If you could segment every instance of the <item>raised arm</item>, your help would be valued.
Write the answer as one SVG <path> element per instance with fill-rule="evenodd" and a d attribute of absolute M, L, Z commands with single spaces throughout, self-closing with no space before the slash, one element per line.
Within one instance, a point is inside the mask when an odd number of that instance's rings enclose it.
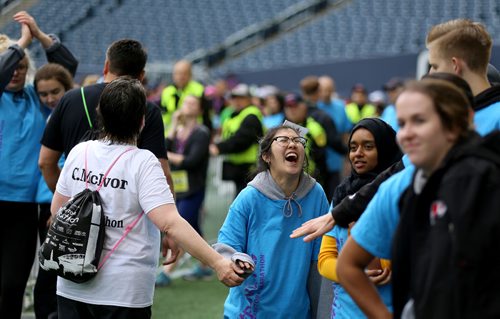
<path fill-rule="evenodd" d="M 38 40 L 46 51 L 48 61 L 50 62 L 59 64 L 65 67 L 74 77 L 79 63 L 69 49 L 64 46 L 56 36 L 47 34 L 40 29 L 37 24 L 35 19 L 25 11 L 20 11 L 13 16 L 14 20 L 20 23 L 28 26 L 31 32 L 32 36 Z"/>
<path fill-rule="evenodd" d="M 5 88 L 10 81 L 19 63 L 25 56 L 24 50 L 28 47 L 32 40 L 32 36 L 30 30 L 28 26 L 22 23 L 21 28 L 21 36 L 17 42 L 13 45 L 9 47 L 6 51 L 0 54 L 0 95 L 2 94 Z"/>
<path fill-rule="evenodd" d="M 49 48 L 52 44 L 53 40 L 46 34 L 40 30 L 34 18 L 25 11 L 21 11 L 14 14 L 13 18 L 16 22 L 27 25 L 29 28 L 33 37 L 39 40 L 42 45 L 45 49 Z"/>

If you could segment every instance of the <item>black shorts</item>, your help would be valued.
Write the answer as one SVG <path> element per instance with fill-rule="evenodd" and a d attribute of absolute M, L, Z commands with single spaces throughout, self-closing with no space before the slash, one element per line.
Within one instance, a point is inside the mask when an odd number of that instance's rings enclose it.
<path fill-rule="evenodd" d="M 95 305 L 81 302 L 66 298 L 61 296 L 57 296 L 58 312 L 58 317 L 66 319 L 89 319 L 93 318 L 106 319 L 151 319 L 151 306 L 140 308 L 133 308 L 105 305 Z"/>

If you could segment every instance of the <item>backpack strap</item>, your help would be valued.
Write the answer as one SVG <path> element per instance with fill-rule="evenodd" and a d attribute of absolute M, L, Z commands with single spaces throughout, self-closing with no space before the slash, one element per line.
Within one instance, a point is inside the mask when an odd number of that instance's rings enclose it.
<path fill-rule="evenodd" d="M 121 156 L 130 151 L 136 148 L 132 147 L 127 149 L 118 156 L 117 157 L 111 164 L 109 168 L 108 168 L 96 190 L 97 191 L 99 191 L 103 185 L 104 182 L 109 173 L 116 163 L 121 157 Z M 87 143 L 85 150 L 85 173 L 88 172 L 87 165 L 87 153 L 88 145 Z M 88 190 L 88 178 L 85 178 L 86 183 L 86 187 Z"/>
<path fill-rule="evenodd" d="M 115 244 L 111 250 L 107 253 L 98 266 L 98 271 L 114 251 L 116 250 L 118 246 L 128 234 L 136 225 L 144 214 L 143 210 L 134 221 L 126 227 L 124 234 L 121 237 Z M 111 164 L 104 175 L 101 182 L 96 190 L 98 192 L 102 187 L 105 180 L 109 173 L 116 163 L 121 157 L 121 156 L 130 151 L 136 149 L 133 147 L 131 147 L 122 152 Z M 88 143 L 85 149 L 85 172 L 87 172 L 87 155 Z M 86 188 L 88 188 L 88 180 L 86 177 Z"/>
<path fill-rule="evenodd" d="M 100 262 L 98 266 L 98 270 L 101 269 L 104 264 L 110 256 L 117 248 L 119 245 L 133 228 L 135 227 L 138 222 L 144 214 L 143 210 L 134 221 L 126 227 L 124 233 L 118 241 L 117 241 L 113 247 L 105 256 Z"/>
<path fill-rule="evenodd" d="M 101 182 L 96 190 L 97 191 L 99 191 L 103 185 L 104 182 L 109 173 L 116 163 L 121 157 L 121 156 L 130 151 L 136 148 L 128 148 L 119 155 L 112 163 L 108 169 L 103 177 L 102 181 Z"/>
<path fill-rule="evenodd" d="M 91 121 L 86 102 L 84 91 L 84 87 L 81 87 L 81 94 L 84 107 L 85 111 L 89 124 L 89 125 L 92 130 L 93 126 L 92 121 Z"/>

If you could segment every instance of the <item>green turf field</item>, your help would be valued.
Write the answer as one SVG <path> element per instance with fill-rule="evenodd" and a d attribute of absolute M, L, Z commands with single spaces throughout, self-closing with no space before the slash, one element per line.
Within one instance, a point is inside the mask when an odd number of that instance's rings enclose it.
<path fill-rule="evenodd" d="M 190 282 L 186 281 L 181 278 L 175 279 L 171 285 L 167 287 L 156 288 L 154 302 L 152 309 L 152 319 L 168 318 L 183 319 L 203 319 L 222 318 L 223 312 L 223 304 L 229 289 L 219 282 L 214 275 L 213 280 Z M 207 181 L 207 191 L 203 216 L 202 228 L 207 239 L 212 243 L 216 241 L 218 231 L 224 220 L 229 206 L 233 198 L 233 193 L 234 189 L 232 185 L 227 183 L 222 183 L 215 176 L 215 170 L 220 168 L 221 163 L 217 163 L 212 160 L 210 163 L 209 174 Z M 193 261 L 189 260 L 183 267 L 180 267 L 180 271 L 187 269 L 193 265 Z"/>
<path fill-rule="evenodd" d="M 215 278 L 210 281 L 187 282 L 180 278 L 173 281 L 172 285 L 168 287 L 156 288 L 154 302 L 152 309 L 152 319 L 166 318 L 185 319 L 203 319 L 222 318 L 223 310 L 223 304 L 229 290 Z"/>

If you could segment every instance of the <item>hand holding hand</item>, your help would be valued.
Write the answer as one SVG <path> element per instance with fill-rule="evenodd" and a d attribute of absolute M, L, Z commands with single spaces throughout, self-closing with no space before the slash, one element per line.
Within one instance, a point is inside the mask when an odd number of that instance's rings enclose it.
<path fill-rule="evenodd" d="M 39 28 L 37 24 L 35 19 L 29 14 L 25 11 L 20 11 L 13 16 L 14 20 L 24 25 L 28 26 L 31 33 L 32 37 L 38 39 L 44 48 L 47 48 L 51 46 L 53 42 L 52 38 L 51 38 Z"/>
<path fill-rule="evenodd" d="M 254 266 L 251 264 L 250 263 L 239 260 L 237 260 L 235 264 L 242 270 L 243 270 L 244 273 L 240 275 L 241 277 L 246 278 L 254 271 Z"/>
<path fill-rule="evenodd" d="M 240 268 L 240 269 L 254 272 L 254 267 L 250 263 L 239 260 L 238 259 L 236 263 Z"/>
<path fill-rule="evenodd" d="M 21 36 L 17 42 L 17 43 L 21 48 L 25 49 L 31 44 L 32 40 L 32 35 L 29 28 L 26 24 L 22 24 L 21 27 Z"/>
<path fill-rule="evenodd" d="M 244 270 L 230 260 L 225 258 L 221 256 L 221 257 L 215 265 L 214 269 L 217 273 L 218 278 L 225 286 L 232 287 L 240 285 L 244 280 L 244 278 L 240 276 L 244 275 Z"/>
<path fill-rule="evenodd" d="M 21 11 L 16 13 L 13 17 L 15 21 L 20 23 L 22 24 L 26 24 L 29 28 L 33 37 L 38 39 L 42 33 L 37 24 L 34 18 L 25 11 Z"/>

